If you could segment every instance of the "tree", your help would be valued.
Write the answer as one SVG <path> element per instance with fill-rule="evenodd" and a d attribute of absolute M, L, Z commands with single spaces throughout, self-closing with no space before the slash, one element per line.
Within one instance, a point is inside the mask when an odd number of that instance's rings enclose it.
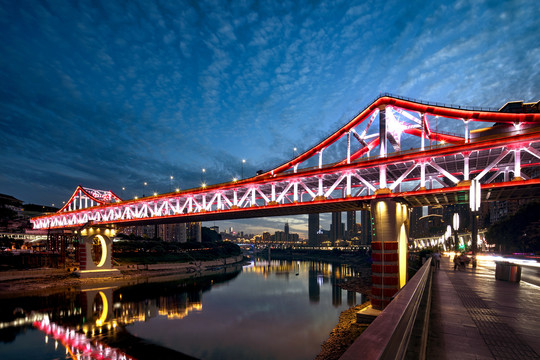
<path fill-rule="evenodd" d="M 540 203 L 534 203 L 529 203 L 520 208 L 515 214 L 493 224 L 488 228 L 487 237 L 488 243 L 493 244 L 499 247 L 502 252 L 536 252 L 540 251 Z"/>
<path fill-rule="evenodd" d="M 222 239 L 221 235 L 217 233 L 217 232 L 206 227 L 202 227 L 201 230 L 201 236 L 202 242 L 220 242 Z"/>

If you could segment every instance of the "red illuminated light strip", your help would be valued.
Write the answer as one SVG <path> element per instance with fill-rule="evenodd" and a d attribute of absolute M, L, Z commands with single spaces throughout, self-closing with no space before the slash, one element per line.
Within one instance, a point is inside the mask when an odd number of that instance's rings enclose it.
<path fill-rule="evenodd" d="M 87 215 L 91 212 L 87 211 L 72 212 L 69 217 L 68 214 L 57 216 L 52 220 L 51 227 L 61 227 L 81 225 L 90 219 L 97 222 L 108 223 L 114 223 L 125 222 L 137 219 L 155 219 L 187 216 L 197 214 L 202 209 L 192 209 L 186 214 L 179 214 L 178 211 L 180 205 L 177 198 L 171 198 L 169 194 L 161 197 L 162 204 L 158 206 L 157 202 L 161 200 L 157 197 L 154 199 L 150 198 L 139 204 L 139 208 L 135 210 L 135 213 L 131 210 L 132 215 L 127 218 L 122 218 L 123 216 L 133 204 L 126 208 L 125 203 L 110 205 L 106 208 L 95 207 L 94 215 Z M 305 178 L 306 174 L 298 174 L 289 174 L 288 177 L 284 175 L 273 181 L 291 182 L 296 180 L 290 176 L 293 176 Z M 208 211 L 206 207 L 204 210 L 210 213 L 224 210 L 229 211 L 236 210 L 231 208 L 229 203 L 229 208 L 216 209 Z M 343 172 L 336 172 L 328 173 L 328 169 L 324 169 L 327 174 L 342 174 L 346 173 L 347 169 L 341 169 Z M 430 152 L 432 158 L 434 152 L 449 151 L 448 147 Z M 291 183 L 279 196 L 282 200 L 285 196 L 284 192 L 290 189 Z M 341 175 L 339 179 L 335 181 L 334 186 L 345 178 Z M 401 179 L 403 181 L 409 181 L 418 180 L 418 178 Z M 351 187 L 356 188 L 363 186 L 358 182 Z M 165 210 L 166 214 L 163 215 L 163 209 L 169 207 L 173 210 L 169 211 Z M 317 190 L 314 186 L 311 193 L 316 194 Z M 471 169 L 470 173 L 478 172 L 478 169 Z M 301 201 L 302 203 L 309 202 L 313 202 L 313 198 L 307 201 Z M 176 206 L 171 204 L 170 201 L 177 201 Z M 158 211 L 154 211 L 150 205 L 153 205 L 155 209 L 159 207 Z M 316 177 L 320 176 L 320 172 L 312 175 Z M 323 191 L 329 192 L 327 185 Z M 267 198 L 265 206 L 270 206 Z M 308 186 L 301 181 L 298 182 L 304 186 Z M 43 223 L 42 227 L 46 227 L 47 223 Z M 185 202 L 181 209 L 185 209 Z M 169 199 L 163 199 L 163 197 L 169 197 Z M 247 189 L 246 193 L 252 190 Z M 525 164 L 523 167 L 531 165 Z M 406 159 L 410 161 L 414 159 Z M 377 167 L 376 163 L 373 167 Z"/>
<path fill-rule="evenodd" d="M 135 360 L 135 359 L 116 349 L 109 347 L 98 342 L 91 342 L 84 334 L 76 332 L 75 330 L 52 323 L 45 319 L 43 320 L 34 322 L 34 326 L 48 335 L 50 335 L 55 339 L 61 341 L 64 346 L 74 348 L 81 352 L 83 356 L 87 356 L 97 360 Z"/>
<path fill-rule="evenodd" d="M 335 142 L 370 116 L 373 112 L 381 107 L 389 105 L 411 111 L 448 118 L 464 120 L 514 124 L 525 122 L 531 123 L 535 122 L 540 123 L 540 114 L 530 114 L 506 113 L 482 111 L 466 110 L 422 104 L 410 101 L 385 96 L 378 99 L 359 114 L 343 127 L 311 149 L 301 154 L 292 160 L 274 169 L 267 172 L 260 176 L 274 175 L 285 171 L 305 161 Z M 422 120 L 424 122 L 428 138 L 437 141 L 443 141 L 453 143 L 458 143 L 464 140 L 463 138 L 450 135 L 435 133 L 430 130 L 427 120 L 424 116 Z M 421 132 L 413 132 L 413 135 L 421 136 Z"/>

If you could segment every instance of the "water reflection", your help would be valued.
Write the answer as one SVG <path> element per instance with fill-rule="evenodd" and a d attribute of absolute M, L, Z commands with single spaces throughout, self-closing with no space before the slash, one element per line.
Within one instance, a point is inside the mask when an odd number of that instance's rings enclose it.
<path fill-rule="evenodd" d="M 346 301 L 338 284 L 348 276 L 355 276 L 360 271 L 347 266 L 318 262 L 276 261 L 258 261 L 244 267 L 215 269 L 214 275 L 186 280 L 172 277 L 150 280 L 144 283 L 120 287 L 90 287 L 49 295 L 0 300 L 0 342 L 0 349 L 3 359 L 15 358 L 15 351 L 10 344 L 21 337 L 30 342 L 29 334 L 32 324 L 54 338 L 51 328 L 61 329 L 60 343 L 65 345 L 66 354 L 80 357 L 88 344 L 96 348 L 97 357 L 106 358 L 104 350 L 118 358 L 130 356 L 141 359 L 147 358 L 206 359 L 311 359 L 318 353 L 320 346 L 336 323 L 340 312 L 346 308 L 365 301 L 364 297 L 354 292 L 346 291 Z M 58 354 L 54 353 L 40 358 L 49 359 L 58 358 Z M 33 352 L 28 358 L 36 358 Z M 86 355 L 94 353 L 88 350 Z"/>

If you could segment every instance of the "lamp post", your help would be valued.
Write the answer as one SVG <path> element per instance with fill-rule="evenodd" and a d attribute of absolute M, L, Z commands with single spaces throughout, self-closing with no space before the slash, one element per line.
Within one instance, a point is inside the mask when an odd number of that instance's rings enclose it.
<path fill-rule="evenodd" d="M 173 184 L 173 180 L 174 178 L 171 174 L 170 179 L 170 192 L 172 192 Z"/>
<path fill-rule="evenodd" d="M 471 244 L 472 258 L 473 258 L 472 263 L 473 268 L 477 268 L 476 267 L 477 237 L 478 228 L 477 219 L 477 213 L 480 208 L 481 198 L 481 185 L 477 179 L 471 181 L 469 196 L 469 203 L 471 211 L 472 221 L 472 240 Z"/>
<path fill-rule="evenodd" d="M 142 197 L 145 197 L 145 194 L 146 188 L 148 184 L 147 182 L 144 182 L 143 194 Z"/>
<path fill-rule="evenodd" d="M 295 146 L 293 149 L 293 159 L 296 155 L 297 148 Z"/>
<path fill-rule="evenodd" d="M 247 161 L 244 159 L 242 159 L 242 166 L 241 175 L 241 179 L 245 178 L 244 177 L 244 163 Z"/>
<path fill-rule="evenodd" d="M 201 179 L 201 183 L 205 183 L 205 175 L 206 169 L 204 168 L 202 168 Z"/>
<path fill-rule="evenodd" d="M 447 228 L 444 235 L 445 240 L 447 240 L 449 244 L 449 248 L 450 246 L 452 241 L 451 239 L 452 229 L 450 225 L 447 225 Z"/>
<path fill-rule="evenodd" d="M 455 249 L 456 251 L 459 250 L 459 243 L 458 234 L 457 232 L 459 228 L 459 215 L 458 213 L 454 213 L 453 216 L 453 226 L 455 238 Z"/>

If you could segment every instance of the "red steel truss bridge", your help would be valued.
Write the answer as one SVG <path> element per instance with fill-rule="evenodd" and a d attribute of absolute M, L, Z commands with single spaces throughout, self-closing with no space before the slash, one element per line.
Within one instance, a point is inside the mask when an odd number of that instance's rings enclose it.
<path fill-rule="evenodd" d="M 315 146 L 274 169 L 247 179 L 124 201 L 111 192 L 78 187 L 65 206 L 56 213 L 31 219 L 34 229 L 81 227 L 85 223 L 122 225 L 185 222 L 286 215 L 365 209 L 372 199 L 396 198 L 412 207 L 430 205 L 468 203 L 471 181 L 479 181 L 483 201 L 527 198 L 540 196 L 540 121 L 539 104 L 509 103 L 499 110 L 489 110 L 423 102 L 384 94 L 341 128 Z"/>

